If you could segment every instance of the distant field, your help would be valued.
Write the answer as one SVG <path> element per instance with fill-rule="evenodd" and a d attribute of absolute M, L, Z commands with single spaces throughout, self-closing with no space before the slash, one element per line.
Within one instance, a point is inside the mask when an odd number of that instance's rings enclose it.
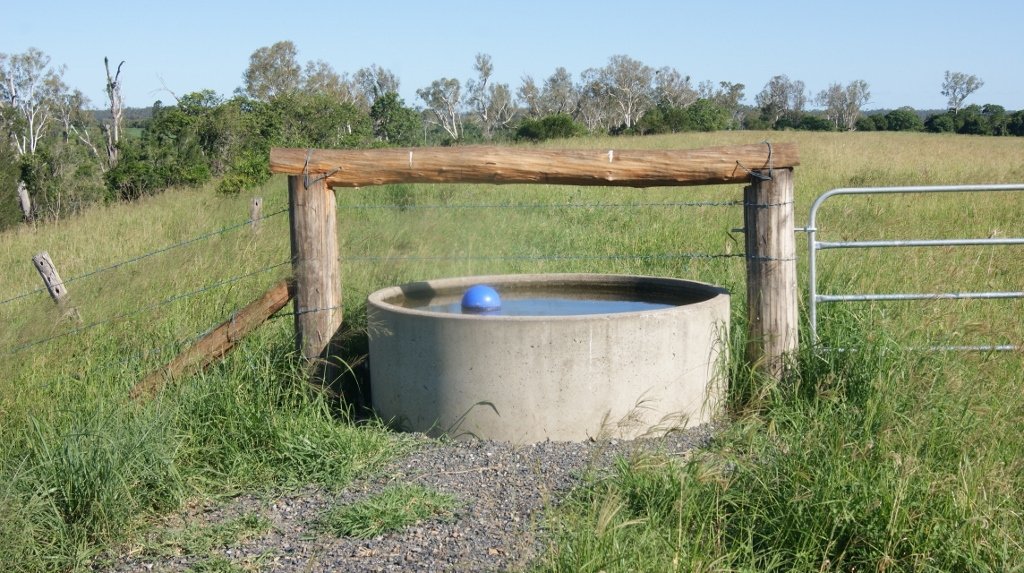
<path fill-rule="evenodd" d="M 290 272 L 287 214 L 273 215 L 254 233 L 245 223 L 250 196 L 220 197 L 208 189 L 172 191 L 134 203 L 96 207 L 71 220 L 0 233 L 0 267 L 5 281 L 0 308 L 0 445 L 0 525 L 0 538 L 20 540 L 0 551 L 0 562 L 16 570 L 61 569 L 87 562 L 94 550 L 132 534 L 141 517 L 173 507 L 196 493 L 292 484 L 301 477 L 284 466 L 309 463 L 309 480 L 345 485 L 343 477 L 373 469 L 389 453 L 401 451 L 401 440 L 379 429 L 357 429 L 323 414 L 326 405 L 305 399 L 291 350 L 291 318 L 273 319 L 208 376 L 186 381 L 156 405 L 142 408 L 125 402 L 127 391 L 139 378 Z M 744 310 L 743 238 L 730 230 L 742 226 L 742 207 L 722 204 L 741 200 L 742 185 L 642 190 L 567 186 L 395 186 L 337 191 L 347 333 L 346 360 L 358 362 L 365 346 L 363 302 L 367 293 L 384 286 L 436 277 L 514 272 L 601 272 L 680 276 L 731 288 L 737 318 Z M 667 149 L 782 141 L 798 143 L 802 161 L 795 171 L 797 227 L 804 224 L 813 198 L 835 187 L 1024 182 L 1024 139 L 892 133 L 721 132 L 637 138 L 591 138 L 547 143 L 548 147 Z M 820 273 L 824 292 L 859 292 L 1021 290 L 1024 271 L 1020 246 L 822 253 Z M 968 197 L 949 196 L 837 199 L 821 212 L 821 239 L 1024 237 L 1024 192 Z M 821 309 L 823 320 L 867 343 L 1024 343 L 1024 301 L 1000 301 L 851 304 Z M 993 357 L 953 355 L 929 358 L 928 374 L 908 366 L 906 388 L 949 387 L 976 395 L 965 407 L 974 417 L 962 437 L 962 455 L 988 451 L 993 436 L 1000 436 L 999 453 L 1022 448 L 1020 384 L 1023 353 Z M 41 285 L 30 257 L 48 250 L 65 280 L 82 322 L 63 320 L 45 293 L 29 294 Z M 1020 512 L 1021 479 L 991 454 L 976 471 L 1010 512 Z M 352 443 L 351 454 L 324 468 L 297 452 L 302 438 L 321 444 Z M 278 214 L 288 203 L 285 180 L 279 177 L 252 193 L 265 197 L 264 214 Z M 797 235 L 801 289 L 806 287 L 806 240 Z M 249 442 L 267 443 L 265 458 L 256 459 Z M 1000 556 L 1024 555 L 1008 541 Z M 772 424 L 772 413 L 753 412 L 759 423 Z M 980 501 L 977 518 L 995 519 Z M 911 396 L 896 396 L 893 403 L 912 404 Z M 93 471 L 102 458 L 109 474 Z M 278 395 L 281 380 L 294 390 Z M 165 468 L 151 476 L 147 464 Z"/>

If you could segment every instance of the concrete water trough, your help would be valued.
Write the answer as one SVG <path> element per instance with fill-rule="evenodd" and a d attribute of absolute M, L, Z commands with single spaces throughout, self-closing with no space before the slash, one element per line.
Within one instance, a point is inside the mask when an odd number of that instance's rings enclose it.
<path fill-rule="evenodd" d="M 378 415 L 409 431 L 521 443 L 639 437 L 704 423 L 714 415 L 725 390 L 721 361 L 726 357 L 730 306 L 728 291 L 711 285 L 673 278 L 590 274 L 547 274 L 449 278 L 390 287 L 374 292 L 367 298 L 372 404 Z M 486 312 L 463 312 L 459 304 L 468 288 L 483 284 L 500 292 L 501 308 Z"/>

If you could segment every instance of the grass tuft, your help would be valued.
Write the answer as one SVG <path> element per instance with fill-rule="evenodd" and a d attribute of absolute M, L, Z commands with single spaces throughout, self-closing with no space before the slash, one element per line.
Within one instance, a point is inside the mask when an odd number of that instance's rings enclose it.
<path fill-rule="evenodd" d="M 352 504 L 331 509 L 323 513 L 315 523 L 315 528 L 336 536 L 347 536 L 366 539 L 397 531 L 427 519 L 452 519 L 459 505 L 454 497 L 421 486 L 408 484 L 395 484 L 388 487 L 364 500 Z"/>

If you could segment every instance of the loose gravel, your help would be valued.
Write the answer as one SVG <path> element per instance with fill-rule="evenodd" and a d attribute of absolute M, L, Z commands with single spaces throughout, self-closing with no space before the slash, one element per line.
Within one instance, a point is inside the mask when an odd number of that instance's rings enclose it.
<path fill-rule="evenodd" d="M 263 495 L 241 495 L 222 503 L 190 508 L 168 519 L 176 527 L 205 527 L 257 514 L 271 524 L 265 531 L 202 555 L 159 556 L 144 547 L 110 561 L 102 570 L 111 572 L 224 570 L 281 572 L 314 571 L 332 572 L 499 571 L 522 568 L 536 558 L 545 548 L 543 514 L 579 484 L 586 470 L 604 471 L 620 456 L 629 456 L 640 450 L 680 454 L 709 442 L 712 429 L 704 425 L 657 438 L 576 443 L 550 442 L 518 446 L 492 441 L 465 441 L 443 442 L 420 436 L 421 447 L 391 463 L 382 473 L 354 482 L 339 493 L 310 488 L 274 497 Z M 406 529 L 369 539 L 338 537 L 318 529 L 314 521 L 326 510 L 365 499 L 392 483 L 418 484 L 454 496 L 459 502 L 454 518 L 423 521 Z"/>

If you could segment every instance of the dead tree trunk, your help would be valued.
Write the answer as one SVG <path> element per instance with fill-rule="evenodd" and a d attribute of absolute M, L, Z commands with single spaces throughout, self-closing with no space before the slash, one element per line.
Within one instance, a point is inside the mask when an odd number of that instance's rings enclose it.
<path fill-rule="evenodd" d="M 19 181 L 17 192 L 19 202 L 24 218 L 25 222 L 29 222 L 33 221 L 31 200 L 28 191 L 27 186 L 24 181 Z"/>
<path fill-rule="evenodd" d="M 110 103 L 111 118 L 110 124 L 105 126 L 105 131 L 107 138 L 108 165 L 111 169 L 117 165 L 119 157 L 118 146 L 123 115 L 123 100 L 121 92 L 120 74 L 124 61 L 119 64 L 114 75 L 111 76 L 108 59 L 104 58 L 107 80 L 106 90 Z"/>

